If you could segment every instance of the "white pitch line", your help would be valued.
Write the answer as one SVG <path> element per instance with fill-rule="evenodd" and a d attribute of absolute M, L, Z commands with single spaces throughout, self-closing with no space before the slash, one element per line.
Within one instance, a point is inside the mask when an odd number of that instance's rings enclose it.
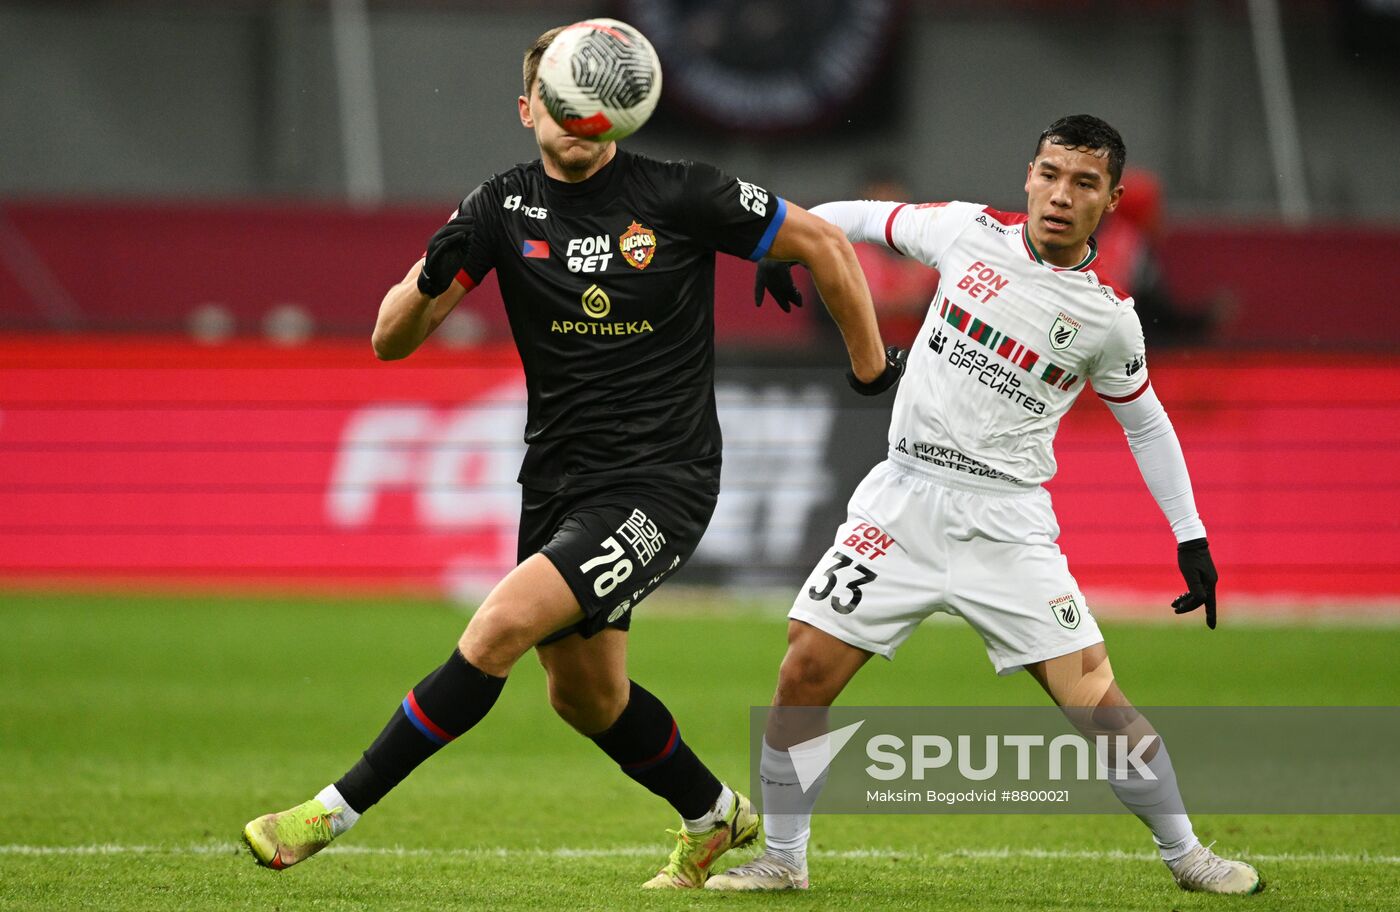
<path fill-rule="evenodd" d="M 890 858 L 933 861 L 962 859 L 985 860 L 1017 860 L 1158 861 L 1156 853 L 1113 850 L 1051 850 L 1012 848 L 968 849 L 939 852 L 910 851 L 887 847 L 813 852 L 814 857 L 841 860 L 874 860 Z M 366 856 L 481 859 L 489 860 L 651 857 L 664 852 L 664 846 L 621 846 L 602 848 L 473 848 L 451 849 L 357 846 L 337 846 L 326 849 L 326 854 Z M 173 846 L 110 843 L 66 846 L 22 845 L 0 845 L 0 856 L 70 856 L 149 855 L 204 856 L 242 853 L 245 849 L 240 845 L 232 843 Z M 1252 853 L 1245 849 L 1230 852 L 1253 862 L 1302 864 L 1349 863 L 1400 864 L 1400 856 L 1363 853 Z"/>

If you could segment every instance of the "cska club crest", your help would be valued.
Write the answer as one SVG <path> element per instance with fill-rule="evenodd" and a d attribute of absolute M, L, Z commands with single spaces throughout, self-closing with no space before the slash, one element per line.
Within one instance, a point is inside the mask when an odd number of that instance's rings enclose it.
<path fill-rule="evenodd" d="M 634 220 L 626 231 L 622 234 L 619 240 L 620 250 L 624 260 L 630 265 L 640 270 L 646 268 L 651 262 L 657 246 L 656 234 L 650 229 L 644 227 Z"/>

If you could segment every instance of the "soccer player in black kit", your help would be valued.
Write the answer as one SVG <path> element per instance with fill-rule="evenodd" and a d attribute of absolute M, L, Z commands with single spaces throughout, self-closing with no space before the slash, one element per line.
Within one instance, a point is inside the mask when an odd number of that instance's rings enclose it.
<path fill-rule="evenodd" d="M 540 102 L 536 78 L 540 57 L 561 28 L 542 34 L 526 51 L 520 121 L 535 134 L 541 158 L 497 174 L 473 190 L 381 306 L 372 341 L 380 359 L 408 357 L 490 269 L 496 271 L 527 381 L 528 407 L 518 565 L 490 592 L 446 661 L 410 690 L 381 733 L 346 774 L 302 805 L 250 821 L 243 834 L 259 863 L 278 869 L 300 862 L 330 843 L 431 754 L 475 725 L 492 708 L 514 663 L 533 647 L 547 672 L 550 701 L 561 717 L 600 747 L 626 774 L 671 804 L 683 819 L 675 850 L 646 888 L 700 888 L 721 853 L 754 840 L 760 823 L 748 800 L 717 779 L 688 746 L 663 702 L 627 676 L 625 656 L 632 609 L 692 554 L 715 508 L 720 474 L 721 442 L 714 397 L 714 252 L 806 263 L 850 350 L 850 382 L 860 392 L 876 394 L 896 382 L 902 363 L 883 348 L 868 291 L 852 249 L 842 231 L 763 189 L 696 162 L 660 162 L 564 133 Z"/>

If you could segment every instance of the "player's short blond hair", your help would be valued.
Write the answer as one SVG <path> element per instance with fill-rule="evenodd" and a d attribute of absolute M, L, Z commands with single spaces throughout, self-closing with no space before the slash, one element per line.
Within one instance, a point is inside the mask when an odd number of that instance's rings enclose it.
<path fill-rule="evenodd" d="M 546 31 L 536 38 L 526 49 L 523 62 L 523 80 L 525 97 L 529 97 L 537 76 L 540 62 L 544 53 L 554 40 L 567 26 L 557 26 Z"/>

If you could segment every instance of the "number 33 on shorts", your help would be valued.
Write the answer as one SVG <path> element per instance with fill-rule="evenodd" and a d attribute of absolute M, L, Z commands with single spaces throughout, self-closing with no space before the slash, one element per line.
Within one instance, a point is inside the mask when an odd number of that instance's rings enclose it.
<path fill-rule="evenodd" d="M 815 602 L 828 601 L 831 608 L 839 614 L 849 614 L 856 609 L 862 598 L 862 587 L 877 579 L 877 574 L 840 551 L 832 551 L 819 563 L 806 594 Z"/>

